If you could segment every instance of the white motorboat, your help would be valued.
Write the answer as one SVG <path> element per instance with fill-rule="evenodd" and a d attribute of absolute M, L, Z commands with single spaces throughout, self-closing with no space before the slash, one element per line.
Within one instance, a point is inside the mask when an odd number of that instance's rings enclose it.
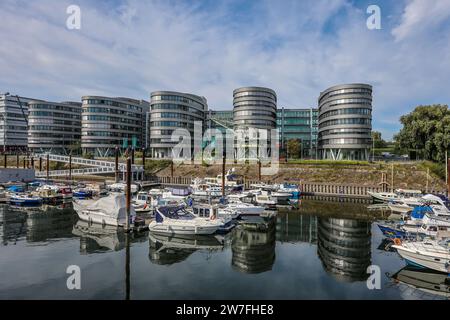
<path fill-rule="evenodd" d="M 192 213 L 191 213 L 183 207 L 174 207 L 169 206 L 165 207 L 157 207 L 155 211 L 155 220 L 150 223 L 149 228 L 151 232 L 166 234 L 170 234 L 199 235 L 203 234 L 205 235 L 214 233 L 223 225 L 223 221 L 219 219 L 208 219 L 197 217 Z"/>
<path fill-rule="evenodd" d="M 274 207 L 277 205 L 278 201 L 272 197 L 271 196 L 268 192 L 264 191 L 260 194 L 255 195 L 255 200 L 256 204 L 261 205 L 267 207 Z"/>
<path fill-rule="evenodd" d="M 87 200 L 73 199 L 73 206 L 80 219 L 85 221 L 114 226 L 124 226 L 126 223 L 126 198 L 124 194 L 120 193 L 113 193 L 97 200 Z M 136 215 L 135 209 L 131 205 L 130 212 L 130 223 L 133 223 Z"/>
<path fill-rule="evenodd" d="M 193 196 L 208 197 L 220 197 L 222 194 L 222 188 L 218 186 L 207 183 L 201 182 L 203 181 L 197 178 L 192 181 L 194 182 L 190 185 L 191 191 Z"/>
<path fill-rule="evenodd" d="M 41 197 L 32 195 L 30 194 L 11 194 L 9 198 L 9 203 L 13 205 L 24 206 L 41 206 L 43 202 L 43 200 Z"/>
<path fill-rule="evenodd" d="M 392 247 L 396 249 L 400 256 L 405 259 L 408 264 L 426 268 L 446 273 L 450 273 L 450 239 L 446 239 L 438 241 L 436 240 L 412 241 L 405 241 L 392 246 Z"/>
<path fill-rule="evenodd" d="M 406 204 L 400 200 L 395 200 L 397 201 L 389 201 L 387 205 L 389 209 L 393 212 L 400 213 L 407 213 L 413 210 L 413 207 L 412 207 L 407 204 Z"/>
<path fill-rule="evenodd" d="M 259 215 L 263 213 L 265 209 L 263 206 L 258 206 L 248 203 L 240 202 L 236 201 L 234 202 L 230 202 L 227 204 L 227 208 L 231 210 L 239 212 L 242 215 Z"/>
<path fill-rule="evenodd" d="M 418 190 L 396 189 L 395 192 L 366 192 L 376 201 L 387 202 L 389 201 L 409 198 L 413 198 L 414 199 L 409 199 L 409 201 L 417 200 L 419 198 L 423 196 L 421 191 L 419 190 Z"/>
<path fill-rule="evenodd" d="M 108 185 L 107 188 L 109 191 L 118 192 L 125 192 L 126 190 L 126 184 L 124 183 L 113 183 L 115 184 Z M 134 193 L 138 192 L 139 190 L 139 186 L 135 184 L 132 183 L 131 186 L 131 192 Z"/>

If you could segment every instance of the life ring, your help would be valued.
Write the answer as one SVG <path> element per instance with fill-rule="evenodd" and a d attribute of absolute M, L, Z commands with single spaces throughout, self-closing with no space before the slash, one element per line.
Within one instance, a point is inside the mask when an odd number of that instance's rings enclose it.
<path fill-rule="evenodd" d="M 394 244 L 397 245 L 401 245 L 402 241 L 398 238 L 394 238 Z"/>

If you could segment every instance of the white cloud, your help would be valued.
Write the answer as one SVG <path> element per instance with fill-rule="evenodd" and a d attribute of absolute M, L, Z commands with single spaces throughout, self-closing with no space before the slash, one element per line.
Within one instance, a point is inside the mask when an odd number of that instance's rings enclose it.
<path fill-rule="evenodd" d="M 392 33 L 397 40 L 401 40 L 413 35 L 416 35 L 430 28 L 438 27 L 439 25 L 450 17 L 450 0 L 411 0 L 407 5 L 402 16 L 400 24 L 392 30 Z"/>

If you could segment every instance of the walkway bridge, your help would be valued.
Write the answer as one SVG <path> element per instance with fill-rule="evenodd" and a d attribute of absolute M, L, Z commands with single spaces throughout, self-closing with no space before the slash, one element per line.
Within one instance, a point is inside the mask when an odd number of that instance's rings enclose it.
<path fill-rule="evenodd" d="M 71 169 L 71 175 L 73 176 L 90 175 L 115 173 L 115 162 L 113 161 L 87 159 L 79 157 L 72 157 L 61 155 L 49 154 L 43 153 L 45 154 L 33 154 L 34 158 L 48 159 L 50 161 L 69 163 L 77 165 L 87 166 L 89 168 Z M 143 181 L 144 173 L 144 167 L 141 165 L 132 165 L 131 169 L 132 173 L 136 180 L 140 177 Z M 49 170 L 49 176 L 53 177 L 70 176 L 70 170 Z M 118 162 L 118 172 L 122 174 L 125 180 L 126 168 L 126 163 L 122 163 Z M 47 171 L 36 172 L 36 177 L 47 177 Z"/>

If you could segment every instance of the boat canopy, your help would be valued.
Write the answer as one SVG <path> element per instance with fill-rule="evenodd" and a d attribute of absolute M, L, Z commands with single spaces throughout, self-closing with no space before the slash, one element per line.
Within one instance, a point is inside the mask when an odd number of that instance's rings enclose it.
<path fill-rule="evenodd" d="M 84 206 L 88 210 L 96 211 L 100 211 L 105 214 L 118 219 L 126 219 L 126 199 L 125 195 L 118 193 L 110 194 L 109 196 L 101 198 L 95 201 L 89 200 L 85 201 L 88 203 Z M 135 216 L 136 214 L 132 205 L 130 211 L 130 216 Z"/>
<path fill-rule="evenodd" d="M 184 206 L 173 207 L 169 206 L 165 206 L 163 207 L 159 207 L 156 212 L 160 214 L 164 217 L 172 219 L 187 220 L 191 220 L 195 218 L 195 216 L 184 209 Z M 158 221 L 158 216 L 157 218 L 157 223 Z"/>

